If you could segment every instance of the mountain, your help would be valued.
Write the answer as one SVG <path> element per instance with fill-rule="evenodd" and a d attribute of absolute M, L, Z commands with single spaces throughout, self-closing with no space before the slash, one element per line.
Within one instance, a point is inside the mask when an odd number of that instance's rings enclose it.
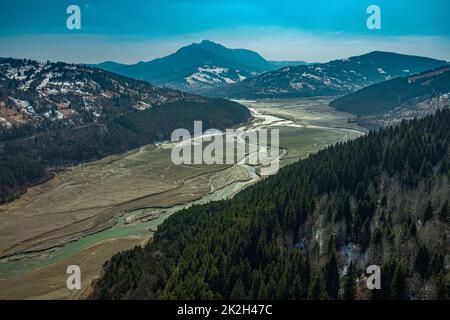
<path fill-rule="evenodd" d="M 194 120 L 202 120 L 208 128 L 224 129 L 248 120 L 250 113 L 244 106 L 227 100 L 206 98 L 185 93 L 175 90 L 157 88 L 144 81 L 136 80 L 95 68 L 63 63 L 41 63 L 36 61 L 0 58 L 0 203 L 12 200 L 24 192 L 28 186 L 38 183 L 52 176 L 54 171 L 86 161 L 95 160 L 108 155 L 122 152 L 153 142 L 170 139 L 172 131 L 178 128 L 193 129 Z"/>
<path fill-rule="evenodd" d="M 446 108 L 435 115 L 378 131 L 349 142 L 330 147 L 294 164 L 281 169 L 278 173 L 242 191 L 232 199 L 191 207 L 172 215 L 160 225 L 151 243 L 116 255 L 104 267 L 103 275 L 94 285 L 91 299 L 284 299 L 448 299 L 450 292 L 448 257 L 450 253 L 448 230 L 450 214 L 450 109 Z M 368 290 L 366 269 L 373 264 L 381 268 L 381 290 Z"/>
<path fill-rule="evenodd" d="M 360 122 L 372 122 L 372 124 L 388 125 L 397 123 L 406 118 L 422 117 L 425 115 L 434 113 L 438 109 L 448 105 L 450 100 L 450 66 L 437 69 L 408 77 L 400 77 L 367 87 L 345 96 L 336 99 L 329 104 L 339 111 L 352 113 L 358 115 Z"/>
<path fill-rule="evenodd" d="M 276 69 L 276 65 L 272 64 L 255 52 L 243 49 L 230 49 L 216 43 L 206 40 L 200 43 L 196 43 L 183 47 L 174 53 L 165 57 L 146 62 L 141 62 L 131 65 L 120 64 L 109 61 L 94 66 L 97 67 L 138 79 L 142 79 L 157 85 L 167 86 L 190 91 L 194 91 L 206 88 L 213 88 L 223 84 L 230 84 L 239 82 L 258 73 Z"/>
<path fill-rule="evenodd" d="M 109 72 L 84 66 L 61 63 L 41 63 L 36 61 L 0 58 L 0 123 L 7 127 L 32 122 L 36 124 L 45 120 L 59 120 L 81 124 L 87 121 L 104 116 L 106 112 L 116 111 L 121 112 L 133 110 L 143 110 L 166 103 L 182 101 L 201 102 L 207 99 L 174 90 L 157 88 L 145 82 L 131 79 Z"/>
<path fill-rule="evenodd" d="M 269 60 L 270 63 L 275 66 L 279 68 L 291 66 L 308 65 L 315 64 L 317 63 L 311 63 L 303 61 L 275 61 Z"/>
<path fill-rule="evenodd" d="M 311 65 L 282 68 L 278 70 L 263 73 L 236 84 L 227 86 L 215 91 L 216 95 L 238 98 L 286 98 L 310 96 L 335 95 L 350 93 L 364 87 L 397 77 L 410 75 L 448 65 L 447 62 L 428 58 L 378 51 L 342 60 L 335 60 L 331 62 Z"/>

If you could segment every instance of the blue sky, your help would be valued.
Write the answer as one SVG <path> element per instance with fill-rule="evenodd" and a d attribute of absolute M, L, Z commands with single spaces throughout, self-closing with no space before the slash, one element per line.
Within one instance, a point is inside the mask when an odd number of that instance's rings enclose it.
<path fill-rule="evenodd" d="M 56 60 L 91 63 L 107 60 L 113 60 L 129 63 L 156 58 L 170 53 L 181 46 L 206 39 L 222 43 L 227 46 L 254 49 L 270 60 L 290 60 L 325 61 L 335 58 L 341 58 L 374 50 L 387 50 L 435 57 L 450 60 L 450 23 L 448 17 L 450 10 L 450 0 L 322 0 L 307 1 L 261 0 L 246 1 L 226 0 L 191 0 L 145 0 L 69 0 L 47 1 L 24 0 L 6 1 L 0 2 L 0 56 L 26 57 L 42 60 Z M 366 26 L 366 9 L 371 3 L 381 7 L 382 30 L 369 30 Z M 66 28 L 66 7 L 76 3 L 81 9 L 81 30 L 71 31 Z"/>

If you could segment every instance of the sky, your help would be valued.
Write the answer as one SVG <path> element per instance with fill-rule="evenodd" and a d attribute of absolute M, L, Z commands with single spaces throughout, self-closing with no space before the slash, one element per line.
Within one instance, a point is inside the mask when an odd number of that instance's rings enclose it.
<path fill-rule="evenodd" d="M 217 42 L 232 48 L 244 48 L 255 50 L 268 60 L 302 60 L 312 62 L 322 62 L 361 54 L 376 50 L 389 51 L 433 57 L 450 61 L 450 21 L 447 16 L 450 11 L 450 0 L 322 0 L 307 1 L 297 0 L 220 0 L 56 0 L 1 0 L 0 5 L 0 56 L 81 63 L 95 63 L 109 60 L 126 63 L 151 60 L 171 53 L 183 46 L 206 39 Z M 68 5 L 78 5 L 81 10 L 81 30 L 69 30 L 65 23 L 69 16 L 66 12 Z M 378 5 L 381 11 L 381 30 L 368 30 L 366 23 L 368 17 L 367 8 L 371 5 Z"/>

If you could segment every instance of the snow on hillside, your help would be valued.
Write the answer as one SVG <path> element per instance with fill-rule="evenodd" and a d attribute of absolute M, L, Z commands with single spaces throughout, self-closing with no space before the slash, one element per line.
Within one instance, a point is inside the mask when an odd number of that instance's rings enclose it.
<path fill-rule="evenodd" d="M 231 70 L 227 68 L 216 66 L 211 66 L 205 65 L 201 67 L 198 67 L 196 72 L 185 78 L 186 82 L 189 86 L 208 85 L 216 86 L 223 84 L 234 84 L 241 81 L 246 80 L 247 76 L 241 74 L 239 70 Z"/>
<path fill-rule="evenodd" d="M 7 58 L 0 58 L 0 126 L 9 127 L 13 124 L 21 124 L 33 121 L 42 121 L 46 119 L 53 121 L 71 120 L 80 123 L 101 117 L 105 112 L 106 108 L 116 108 L 121 112 L 126 112 L 133 109 L 144 110 L 154 106 L 177 101 L 201 101 L 205 98 L 186 94 L 175 90 L 157 88 L 146 82 L 135 80 L 114 74 L 106 71 L 85 66 L 62 63 L 40 62 Z M 233 81 L 220 74 L 226 71 L 212 68 L 198 71 L 214 74 L 226 81 Z"/>

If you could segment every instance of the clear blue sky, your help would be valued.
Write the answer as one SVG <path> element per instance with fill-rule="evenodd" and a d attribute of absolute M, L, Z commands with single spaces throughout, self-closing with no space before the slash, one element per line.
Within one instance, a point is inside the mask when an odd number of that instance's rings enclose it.
<path fill-rule="evenodd" d="M 180 46 L 205 39 L 220 42 L 231 47 L 244 47 L 256 50 L 269 59 L 323 61 L 372 50 L 386 50 L 425 55 L 450 60 L 450 0 L 322 0 L 306 1 L 260 0 L 246 1 L 224 0 L 220 1 L 210 0 L 138 0 L 132 1 L 120 0 L 39 0 L 2 0 L 0 4 L 0 56 L 11 56 L 79 62 L 96 62 L 106 60 L 116 60 L 129 63 L 141 60 L 147 60 L 170 53 Z M 382 30 L 372 31 L 366 28 L 366 9 L 371 3 L 381 7 L 382 19 Z M 81 31 L 69 31 L 66 27 L 66 9 L 71 3 L 81 7 Z"/>

